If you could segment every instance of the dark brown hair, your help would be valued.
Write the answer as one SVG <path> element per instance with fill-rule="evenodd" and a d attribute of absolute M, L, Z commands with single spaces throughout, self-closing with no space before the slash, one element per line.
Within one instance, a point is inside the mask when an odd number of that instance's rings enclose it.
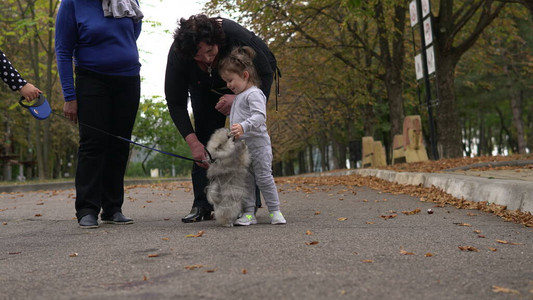
<path fill-rule="evenodd" d="M 175 42 L 175 49 L 179 55 L 190 58 L 193 58 L 196 54 L 198 50 L 198 45 L 200 42 L 204 42 L 209 45 L 218 45 L 220 49 L 224 47 L 225 39 L 225 35 L 218 20 L 216 20 L 221 18 L 209 18 L 205 15 L 200 14 L 191 16 L 187 19 L 181 18 L 178 26 L 173 35 Z"/>

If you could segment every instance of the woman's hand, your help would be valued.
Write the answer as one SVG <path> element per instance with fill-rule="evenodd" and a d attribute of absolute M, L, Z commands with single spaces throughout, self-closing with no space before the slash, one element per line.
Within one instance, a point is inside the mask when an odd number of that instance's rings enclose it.
<path fill-rule="evenodd" d="M 207 159 L 204 145 L 199 141 L 195 133 L 190 133 L 185 139 L 190 148 L 193 158 L 193 159 L 197 161 L 195 163 L 199 166 L 203 168 L 209 168 L 209 164 L 207 161 Z"/>
<path fill-rule="evenodd" d="M 71 121 L 75 123 L 77 123 L 77 115 L 78 109 L 77 100 L 73 100 L 69 101 L 66 101 L 64 104 L 63 110 L 64 112 L 64 116 Z"/>
<path fill-rule="evenodd" d="M 232 104 L 235 98 L 235 95 L 231 94 L 226 94 L 221 97 L 215 106 L 215 110 L 216 109 L 221 113 L 227 116 L 228 115 L 230 114 Z"/>

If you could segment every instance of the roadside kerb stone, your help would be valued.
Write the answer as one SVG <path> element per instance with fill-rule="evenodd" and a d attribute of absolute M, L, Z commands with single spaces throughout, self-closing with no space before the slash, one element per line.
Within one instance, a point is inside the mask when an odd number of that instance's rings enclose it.
<path fill-rule="evenodd" d="M 507 206 L 507 209 L 533 213 L 533 184 L 527 181 L 511 180 L 505 180 L 482 178 L 453 174 L 416 173 L 406 172 L 398 172 L 386 170 L 366 169 L 359 169 L 346 171 L 341 173 L 346 175 L 353 174 L 364 176 L 373 176 L 385 180 L 402 184 L 421 185 L 425 187 L 429 187 L 434 186 L 457 198 L 477 202 L 484 201 Z M 334 173 L 330 175 L 337 175 L 340 173 Z"/>
<path fill-rule="evenodd" d="M 44 190 L 57 190 L 74 189 L 75 187 L 74 181 L 66 181 L 64 182 L 40 183 L 19 184 L 13 185 L 6 185 L 0 186 L 0 193 L 26 192 Z M 180 178 L 159 178 L 157 179 L 128 179 L 124 181 L 125 186 L 160 183 L 165 182 L 190 181 L 190 179 Z"/>

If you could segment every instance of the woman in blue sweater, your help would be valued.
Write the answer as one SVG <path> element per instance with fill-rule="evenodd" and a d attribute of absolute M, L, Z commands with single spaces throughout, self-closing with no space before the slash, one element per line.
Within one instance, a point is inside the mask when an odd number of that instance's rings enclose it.
<path fill-rule="evenodd" d="M 102 211 L 101 222 L 115 224 L 130 224 L 134 222 L 122 214 L 124 175 L 129 153 L 129 143 L 102 133 L 101 130 L 130 139 L 140 99 L 140 65 L 136 41 L 140 34 L 142 15 L 135 0 L 62 0 L 58 12 L 56 22 L 56 52 L 58 68 L 64 99 L 64 116 L 75 123 L 79 120 L 79 147 L 75 182 L 76 190 L 76 215 L 81 228 L 98 228 L 98 214 Z M 123 2 L 128 9 L 118 9 L 117 2 Z"/>

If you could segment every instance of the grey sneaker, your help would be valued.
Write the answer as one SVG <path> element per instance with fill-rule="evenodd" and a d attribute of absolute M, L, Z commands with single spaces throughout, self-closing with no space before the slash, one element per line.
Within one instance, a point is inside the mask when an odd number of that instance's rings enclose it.
<path fill-rule="evenodd" d="M 271 224 L 275 225 L 278 224 L 285 224 L 287 223 L 285 219 L 280 211 L 271 211 L 269 215 L 271 219 Z"/>
<path fill-rule="evenodd" d="M 257 224 L 257 221 L 255 215 L 252 213 L 243 213 L 241 217 L 237 219 L 234 223 L 234 225 L 242 226 L 246 226 L 250 225 Z"/>

